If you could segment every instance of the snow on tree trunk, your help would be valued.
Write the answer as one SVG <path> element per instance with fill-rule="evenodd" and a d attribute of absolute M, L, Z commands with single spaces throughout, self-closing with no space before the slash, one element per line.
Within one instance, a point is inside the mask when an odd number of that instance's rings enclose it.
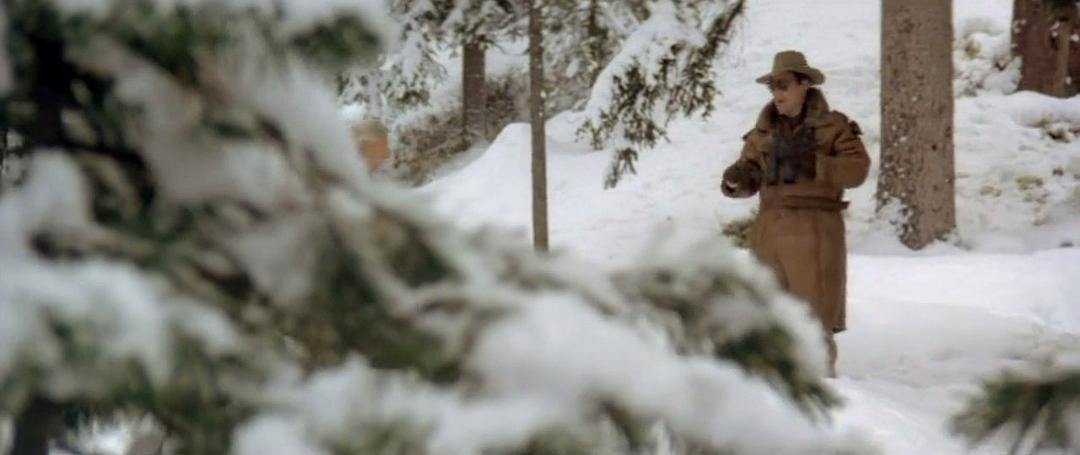
<path fill-rule="evenodd" d="M 549 247 L 548 228 L 546 154 L 545 144 L 546 140 L 545 130 L 544 95 L 544 72 L 543 23 L 540 0 L 529 0 L 529 22 L 528 29 L 529 51 L 530 107 L 532 170 L 532 208 L 534 247 L 539 251 L 547 251 Z"/>
<path fill-rule="evenodd" d="M 882 12 L 882 87 L 881 91 L 882 127 L 881 174 L 877 191 L 879 209 L 898 203 L 902 207 L 898 228 L 901 241 L 910 248 L 919 249 L 950 234 L 955 229 L 955 199 L 953 141 L 952 6 L 949 0 L 884 0 Z"/>
<path fill-rule="evenodd" d="M 487 100 L 485 82 L 486 75 L 485 54 L 485 46 L 481 37 L 467 43 L 463 46 L 462 59 L 462 82 L 463 86 L 462 97 L 463 140 L 468 144 L 482 143 L 488 140 L 486 110 Z"/>
<path fill-rule="evenodd" d="M 1072 40 L 1073 35 L 1080 32 L 1080 27 L 1076 26 L 1078 6 L 1076 0 L 1015 0 L 1013 12 L 1012 48 L 1015 56 L 1021 59 L 1021 77 L 1019 90 L 1029 90 L 1057 97 L 1068 97 L 1078 93 L 1078 81 L 1070 81 L 1070 59 L 1071 49 L 1080 45 Z"/>

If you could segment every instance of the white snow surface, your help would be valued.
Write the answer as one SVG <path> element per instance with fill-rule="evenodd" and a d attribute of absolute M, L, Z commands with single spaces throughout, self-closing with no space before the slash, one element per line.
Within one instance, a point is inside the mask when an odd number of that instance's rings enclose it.
<path fill-rule="evenodd" d="M 958 231 L 954 239 L 914 253 L 897 242 L 887 216 L 874 215 L 880 136 L 880 2 L 849 0 L 759 0 L 750 2 L 735 39 L 718 64 L 718 107 L 710 119 L 677 120 L 670 126 L 670 141 L 641 156 L 638 175 L 625 178 L 615 190 L 601 189 L 612 150 L 593 151 L 573 134 L 583 117 L 581 112 L 562 113 L 547 123 L 549 220 L 553 248 L 567 250 L 614 268 L 639 258 L 633 256 L 659 232 L 670 232 L 668 241 L 691 243 L 698 238 L 720 236 L 723 224 L 749 216 L 758 201 L 725 199 L 719 190 L 720 174 L 738 155 L 742 137 L 769 96 L 753 79 L 769 70 L 775 51 L 798 48 L 829 77 L 823 88 L 832 106 L 858 122 L 875 165 L 867 182 L 845 196 L 852 204 L 847 216 L 849 246 L 848 331 L 839 336 L 839 378 L 831 382 L 847 403 L 835 415 L 838 427 L 866 433 L 888 454 L 1005 453 L 1008 441 L 995 440 L 974 449 L 948 432 L 948 423 L 983 380 L 1004 368 L 1026 367 L 1055 353 L 1080 348 L 1080 310 L 1076 306 L 1080 280 L 1080 239 L 1080 98 L 1061 100 L 1015 90 L 1018 67 L 1000 47 L 1007 40 L 1012 2 L 1007 0 L 955 0 L 956 76 L 955 139 Z M 524 243 L 531 239 L 530 146 L 528 125 L 507 126 L 490 148 L 465 167 L 426 186 L 443 210 L 463 225 L 496 224 L 518 230 Z"/>

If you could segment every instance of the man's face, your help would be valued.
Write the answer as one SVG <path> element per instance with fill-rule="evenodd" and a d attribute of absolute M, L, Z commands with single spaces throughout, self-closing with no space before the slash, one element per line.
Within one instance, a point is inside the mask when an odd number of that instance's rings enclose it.
<path fill-rule="evenodd" d="M 784 72 L 772 78 L 768 83 L 768 87 L 772 95 L 774 105 L 779 113 L 789 116 L 796 116 L 801 112 L 809 86 L 809 81 L 798 82 L 798 80 L 793 72 Z"/>

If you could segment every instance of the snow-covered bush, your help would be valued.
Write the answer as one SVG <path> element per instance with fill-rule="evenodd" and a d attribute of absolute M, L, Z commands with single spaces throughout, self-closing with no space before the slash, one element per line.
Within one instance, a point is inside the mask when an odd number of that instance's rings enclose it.
<path fill-rule="evenodd" d="M 956 33 L 953 56 L 955 75 L 954 94 L 959 97 L 975 95 L 980 92 L 1003 94 L 1015 92 L 1020 78 L 1020 60 L 1013 58 L 1010 46 L 1011 36 L 1007 24 L 1002 24 L 988 17 L 975 17 L 966 19 L 956 27 Z"/>
<path fill-rule="evenodd" d="M 373 61 L 386 33 L 377 27 L 386 20 L 371 2 L 292 0 L 274 2 L 182 0 L 19 0 L 5 3 L 11 86 L 2 86 L 4 114 L 31 160 L 27 180 L 0 198 L 0 414 L 15 417 L 17 450 L 36 454 L 60 417 L 76 413 L 90 420 L 128 414 L 151 416 L 165 429 L 177 453 L 295 454 L 656 453 L 862 453 L 870 450 L 860 440 L 833 432 L 819 417 L 834 400 L 821 381 L 825 357 L 818 330 L 805 308 L 782 297 L 770 279 L 748 259 L 710 242 L 683 248 L 660 244 L 627 270 L 607 272 L 563 254 L 537 255 L 513 236 L 487 230 L 464 232 L 433 214 L 422 197 L 369 178 L 337 107 L 331 77 L 349 62 Z"/>

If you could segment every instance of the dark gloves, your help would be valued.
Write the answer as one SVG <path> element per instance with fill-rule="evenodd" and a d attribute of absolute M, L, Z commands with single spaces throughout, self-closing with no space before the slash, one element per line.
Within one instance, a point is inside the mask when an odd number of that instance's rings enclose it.
<path fill-rule="evenodd" d="M 723 174 L 722 191 L 726 196 L 737 198 L 748 197 L 755 194 L 761 185 L 763 176 L 759 167 L 750 161 L 740 160 L 726 169 Z"/>

